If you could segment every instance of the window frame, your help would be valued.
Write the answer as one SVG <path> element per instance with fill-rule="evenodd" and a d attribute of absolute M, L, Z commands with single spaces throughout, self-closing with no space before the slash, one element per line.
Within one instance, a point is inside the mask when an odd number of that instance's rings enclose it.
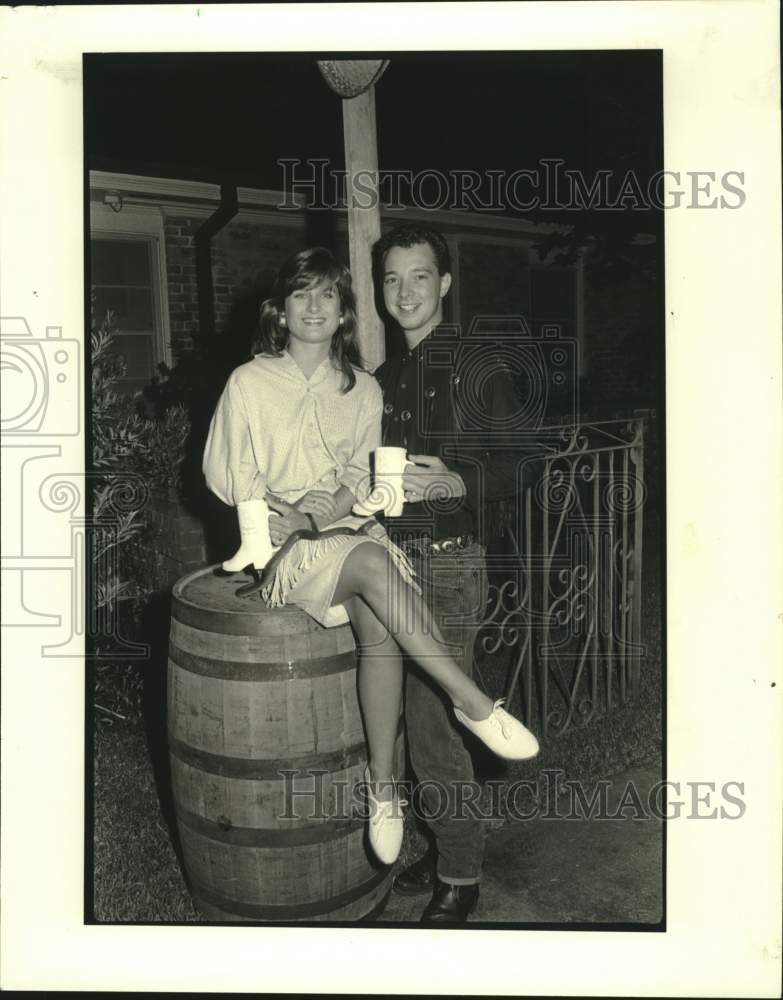
<path fill-rule="evenodd" d="M 116 212 L 106 205 L 95 201 L 90 203 L 90 245 L 94 239 L 123 241 L 134 240 L 147 242 L 150 252 L 152 288 L 152 307 L 156 328 L 153 332 L 153 370 L 150 377 L 157 375 L 157 366 L 162 362 L 171 368 L 173 364 L 168 302 L 168 277 L 166 267 L 164 216 L 159 207 L 134 205 L 122 208 L 120 212 Z M 92 285 L 92 273 L 89 281 Z"/>

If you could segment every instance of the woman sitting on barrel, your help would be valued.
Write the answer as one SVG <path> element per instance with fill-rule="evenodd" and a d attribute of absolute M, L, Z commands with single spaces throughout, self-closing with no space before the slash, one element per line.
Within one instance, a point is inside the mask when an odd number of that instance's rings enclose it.
<path fill-rule="evenodd" d="M 350 273 L 324 248 L 296 252 L 282 267 L 271 296 L 261 307 L 259 344 L 253 360 L 238 367 L 229 378 L 212 420 L 203 461 L 207 485 L 226 504 L 237 507 L 242 542 L 238 553 L 222 567 L 234 572 L 251 565 L 263 573 L 261 595 L 269 607 L 296 604 L 326 628 L 351 622 L 359 649 L 358 693 L 368 741 L 368 785 L 370 793 L 370 843 L 380 860 L 392 864 L 402 844 L 403 821 L 392 772 L 403 679 L 401 650 L 410 657 L 450 696 L 458 720 L 498 755 L 522 760 L 538 753 L 537 739 L 517 720 L 490 699 L 457 667 L 425 604 L 406 555 L 391 542 L 381 524 L 368 511 L 370 454 L 381 444 L 382 393 L 374 377 L 363 369 L 357 345 L 355 307 Z"/>

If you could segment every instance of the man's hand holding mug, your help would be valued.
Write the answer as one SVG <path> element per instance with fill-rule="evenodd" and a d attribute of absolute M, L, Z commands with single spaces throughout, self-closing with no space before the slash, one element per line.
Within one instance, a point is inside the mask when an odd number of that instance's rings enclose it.
<path fill-rule="evenodd" d="M 405 501 L 416 502 L 427 499 L 432 501 L 464 496 L 466 491 L 463 480 L 457 473 L 450 471 L 439 457 L 425 455 L 409 455 L 410 462 L 414 463 L 412 469 L 406 469 L 402 479 Z"/>
<path fill-rule="evenodd" d="M 373 490 L 365 501 L 354 506 L 353 511 L 358 514 L 370 514 L 382 509 L 390 517 L 402 516 L 404 501 L 417 502 L 423 500 L 435 500 L 463 496 L 465 492 L 465 486 L 460 476 L 452 471 L 437 457 L 424 455 L 407 455 L 403 447 L 381 447 L 375 450 L 375 470 Z"/>

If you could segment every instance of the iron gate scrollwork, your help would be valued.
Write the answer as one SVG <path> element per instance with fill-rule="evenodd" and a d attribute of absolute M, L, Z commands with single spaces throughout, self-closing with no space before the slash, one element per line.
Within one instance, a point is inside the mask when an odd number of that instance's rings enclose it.
<path fill-rule="evenodd" d="M 555 433 L 556 444 L 549 444 L 518 459 L 518 482 L 521 484 L 514 516 L 506 526 L 509 551 L 488 561 L 491 579 L 488 610 L 479 636 L 478 652 L 489 655 L 511 654 L 504 695 L 528 725 L 542 736 L 563 734 L 570 726 L 589 723 L 596 716 L 638 695 L 642 651 L 641 645 L 642 532 L 646 490 L 644 481 L 644 419 L 563 426 Z M 542 439 L 552 443 L 552 429 Z"/>

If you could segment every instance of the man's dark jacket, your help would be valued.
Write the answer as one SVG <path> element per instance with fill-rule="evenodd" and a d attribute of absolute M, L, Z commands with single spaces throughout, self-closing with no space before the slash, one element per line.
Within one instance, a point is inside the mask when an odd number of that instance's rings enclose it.
<path fill-rule="evenodd" d="M 409 454 L 438 456 L 450 470 L 459 474 L 466 486 L 465 497 L 406 503 L 402 517 L 384 519 L 392 539 L 398 543 L 414 538 L 429 537 L 435 540 L 470 534 L 480 536 L 479 511 L 490 501 L 512 498 L 517 491 L 516 461 L 513 446 L 514 414 L 520 410 L 510 373 L 493 353 L 491 341 L 463 343 L 454 327 L 439 326 L 411 351 L 406 348 L 386 361 L 374 372 L 383 390 L 384 406 L 382 429 L 384 445 L 404 447 Z"/>

